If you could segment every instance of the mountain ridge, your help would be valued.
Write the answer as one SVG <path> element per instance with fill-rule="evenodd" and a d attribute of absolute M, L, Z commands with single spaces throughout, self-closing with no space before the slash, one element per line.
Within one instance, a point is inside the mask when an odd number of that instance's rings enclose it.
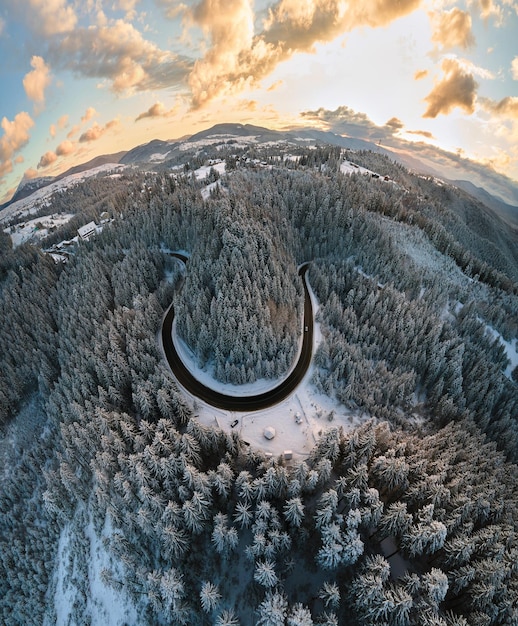
<path fill-rule="evenodd" d="M 0 207 L 0 212 L 18 200 L 28 197 L 36 191 L 75 173 L 86 171 L 107 163 L 141 166 L 145 165 L 152 168 L 167 166 L 172 159 L 188 152 L 189 148 L 195 149 L 195 144 L 214 138 L 214 143 L 220 142 L 227 143 L 233 136 L 237 139 L 253 138 L 253 143 L 284 142 L 299 146 L 313 142 L 318 145 L 332 145 L 354 151 L 367 150 L 382 154 L 399 163 L 415 173 L 433 176 L 468 193 L 487 206 L 513 228 L 518 227 L 518 188 L 508 179 L 509 197 L 516 200 L 516 204 L 507 203 L 501 196 L 469 180 L 448 178 L 443 176 L 435 164 L 415 156 L 382 146 L 364 139 L 340 135 L 333 132 L 309 127 L 277 130 L 255 125 L 228 122 L 214 125 L 190 136 L 171 140 L 154 139 L 144 144 L 140 144 L 129 150 L 106 155 L 101 155 L 89 161 L 71 168 L 55 177 L 47 177 L 26 181 L 22 180 L 17 190 L 11 199 Z"/>

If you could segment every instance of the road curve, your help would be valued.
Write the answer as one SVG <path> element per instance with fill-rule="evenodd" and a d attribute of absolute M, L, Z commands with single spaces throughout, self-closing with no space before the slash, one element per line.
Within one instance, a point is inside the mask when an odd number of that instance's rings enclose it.
<path fill-rule="evenodd" d="M 256 395 L 238 396 L 227 395 L 212 389 L 202 384 L 187 368 L 181 359 L 177 351 L 172 338 L 172 331 L 174 316 L 174 306 L 170 306 L 164 317 L 161 334 L 164 353 L 169 366 L 175 378 L 188 392 L 215 407 L 226 410 L 244 412 L 261 410 L 279 403 L 289 396 L 301 382 L 311 362 L 313 345 L 313 315 L 312 304 L 307 283 L 306 274 L 310 263 L 304 263 L 299 270 L 299 275 L 303 278 L 304 292 L 304 328 L 302 346 L 298 360 L 294 368 L 287 378 L 271 390 Z M 174 256 L 185 262 L 188 257 L 175 253 Z"/>

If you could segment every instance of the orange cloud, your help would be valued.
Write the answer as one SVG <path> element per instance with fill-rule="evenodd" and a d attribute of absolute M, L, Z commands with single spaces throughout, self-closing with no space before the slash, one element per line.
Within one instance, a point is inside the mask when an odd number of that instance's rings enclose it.
<path fill-rule="evenodd" d="M 23 16 L 33 31 L 46 37 L 71 32 L 75 27 L 77 23 L 77 17 L 73 8 L 66 0 L 26 0 L 23 4 L 15 0 L 11 0 L 10 4 L 13 5 L 14 10 L 23 11 Z"/>
<path fill-rule="evenodd" d="M 79 139 L 79 143 L 83 143 L 95 141 L 99 139 L 108 131 L 113 129 L 120 125 L 119 119 L 115 119 L 108 122 L 105 126 L 101 126 L 96 123 L 89 129 L 82 134 Z"/>
<path fill-rule="evenodd" d="M 295 52 L 311 52 L 317 42 L 329 42 L 341 34 L 362 26 L 378 27 L 383 26 L 417 8 L 422 0 L 378 0 L 374 3 L 360 2 L 345 3 L 341 0 L 281 0 L 269 10 L 262 33 L 254 35 L 254 17 L 251 0 L 201 0 L 192 10 L 186 9 L 186 18 L 189 24 L 199 26 L 208 38 L 209 47 L 203 58 L 198 60 L 189 76 L 193 108 L 198 108 L 217 96 L 242 90 L 246 87 L 255 85 L 273 71 L 277 64 L 291 57 Z"/>
<path fill-rule="evenodd" d="M 458 107 L 471 114 L 474 110 L 477 89 L 478 85 L 473 76 L 456 58 L 447 58 L 443 60 L 441 67 L 444 73 L 443 79 L 436 83 L 430 93 L 425 99 L 428 104 L 428 108 L 422 116 L 426 118 L 434 118 L 441 114 L 448 114 L 453 108 Z"/>
<path fill-rule="evenodd" d="M 270 92 L 274 91 L 280 87 L 283 83 L 285 81 L 281 80 L 277 80 L 271 85 L 267 88 L 267 91 Z"/>
<path fill-rule="evenodd" d="M 40 160 L 37 166 L 38 169 L 45 168 L 49 166 L 54 163 L 57 159 L 58 158 L 55 152 L 49 151 L 47 151 L 40 159 Z"/>
<path fill-rule="evenodd" d="M 491 16 L 495 16 L 496 20 L 500 20 L 502 15 L 501 7 L 493 2 L 493 0 L 478 0 L 479 8 L 480 6 L 481 16 L 485 19 L 487 19 Z"/>
<path fill-rule="evenodd" d="M 69 116 L 65 114 L 59 118 L 56 124 L 51 124 L 49 131 L 52 138 L 54 138 L 57 132 L 57 129 L 61 130 L 65 128 L 68 124 Z"/>
<path fill-rule="evenodd" d="M 81 122 L 84 123 L 88 122 L 93 117 L 95 116 L 97 112 L 94 107 L 88 107 L 85 113 L 81 118 Z"/>
<path fill-rule="evenodd" d="M 68 140 L 72 138 L 79 133 L 80 129 L 80 125 L 75 124 L 72 128 L 68 133 L 67 136 Z"/>
<path fill-rule="evenodd" d="M 474 45 L 475 41 L 472 31 L 472 22 L 470 14 L 456 7 L 451 10 L 436 14 L 431 14 L 433 28 L 432 41 L 439 45 L 445 49 L 450 49 L 457 46 L 466 49 Z"/>
<path fill-rule="evenodd" d="M 494 101 L 487 98 L 481 98 L 480 101 L 484 109 L 489 112 L 504 118 L 518 120 L 518 97 L 514 97 L 508 96 L 499 101 Z"/>
<path fill-rule="evenodd" d="M 140 114 L 136 117 L 135 122 L 139 121 L 143 119 L 150 118 L 164 117 L 169 114 L 165 107 L 161 102 L 157 102 L 148 109 L 147 111 Z"/>
<path fill-rule="evenodd" d="M 0 178 L 13 170 L 12 157 L 18 152 L 28 143 L 30 137 L 29 130 L 34 126 L 34 122 L 27 112 L 20 112 L 15 117 L 13 121 L 9 121 L 5 116 L 0 123 L 4 133 L 0 139 Z"/>
<path fill-rule="evenodd" d="M 415 72 L 414 77 L 415 80 L 420 80 L 424 78 L 429 74 L 428 70 L 419 70 Z"/>
<path fill-rule="evenodd" d="M 85 77 L 106 79 L 113 90 L 118 93 L 169 87 L 184 79 L 191 64 L 177 55 L 161 49 L 153 43 L 145 39 L 142 35 L 132 24 L 119 19 L 112 23 L 102 22 L 88 28 L 78 28 L 62 37 L 60 41 L 53 44 L 50 49 L 54 64 L 62 68 L 69 69 Z"/>
<path fill-rule="evenodd" d="M 34 69 L 26 74 L 23 80 L 23 84 L 27 97 L 40 108 L 44 108 L 45 96 L 45 91 L 51 82 L 50 69 L 41 56 L 33 56 L 31 60 L 31 65 Z"/>
<path fill-rule="evenodd" d="M 65 140 L 58 145 L 56 149 L 56 155 L 59 156 L 65 156 L 70 154 L 75 150 L 75 146 L 71 141 Z"/>
<path fill-rule="evenodd" d="M 394 117 L 393 117 L 391 119 L 386 122 L 385 126 L 392 130 L 395 133 L 404 128 L 404 124 L 398 118 Z"/>
<path fill-rule="evenodd" d="M 515 56 L 511 64 L 511 68 L 512 76 L 514 80 L 518 80 L 518 56 Z"/>
<path fill-rule="evenodd" d="M 23 155 L 18 155 L 14 160 L 15 164 L 19 164 L 23 163 L 25 159 L 24 159 Z"/>
<path fill-rule="evenodd" d="M 37 177 L 38 175 L 38 173 L 36 169 L 34 168 L 30 168 L 26 170 L 24 174 L 24 179 L 25 179 L 29 180 Z"/>
<path fill-rule="evenodd" d="M 331 110 L 320 108 L 314 111 L 305 111 L 300 114 L 303 119 L 310 121 L 325 129 L 331 130 L 336 133 L 350 137 L 355 138 L 367 139 L 371 141 L 388 140 L 392 140 L 404 127 L 403 123 L 398 118 L 392 117 L 384 126 L 379 126 L 372 121 L 366 114 L 356 111 L 346 106 L 339 106 L 335 110 Z"/>
<path fill-rule="evenodd" d="M 434 135 L 431 132 L 422 130 L 407 130 L 406 133 L 411 135 L 415 135 L 422 136 L 429 139 L 434 139 Z"/>

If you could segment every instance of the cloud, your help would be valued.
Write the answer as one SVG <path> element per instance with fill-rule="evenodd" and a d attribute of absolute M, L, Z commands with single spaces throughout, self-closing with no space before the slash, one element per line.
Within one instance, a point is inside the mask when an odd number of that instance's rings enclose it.
<path fill-rule="evenodd" d="M 117 93 L 139 91 L 169 87 L 183 81 L 190 68 L 190 62 L 168 51 L 164 51 L 152 43 L 143 38 L 142 34 L 132 25 L 121 20 L 117 20 L 111 24 L 91 26 L 87 28 L 78 28 L 72 33 L 68 33 L 59 40 L 50 43 L 49 54 L 55 66 L 72 71 L 84 77 L 106 79 L 111 89 Z"/>
<path fill-rule="evenodd" d="M 167 111 L 165 107 L 161 102 L 158 102 L 153 105 L 146 111 L 140 114 L 135 118 L 135 122 L 148 118 L 153 118 L 164 117 L 171 113 L 171 111 Z"/>
<path fill-rule="evenodd" d="M 30 137 L 29 130 L 34 126 L 34 122 L 27 112 L 20 112 L 15 117 L 13 121 L 9 121 L 5 116 L 0 123 L 4 133 L 0 138 L 0 178 L 13 170 L 12 159 L 16 153 L 20 151 L 28 142 Z"/>
<path fill-rule="evenodd" d="M 428 108 L 422 116 L 426 118 L 434 118 L 441 114 L 448 114 L 454 107 L 459 107 L 468 113 L 473 113 L 474 109 L 478 85 L 474 78 L 473 74 L 467 70 L 463 64 L 454 58 L 445 58 L 441 65 L 444 75 L 442 79 L 434 85 L 432 90 L 425 99 L 428 104 Z"/>
<path fill-rule="evenodd" d="M 456 7 L 451 10 L 431 15 L 433 30 L 432 37 L 432 41 L 440 46 L 444 49 L 450 49 L 457 46 L 466 49 L 475 44 L 475 40 L 472 30 L 472 22 L 470 14 Z"/>
<path fill-rule="evenodd" d="M 49 151 L 47 151 L 40 159 L 40 160 L 37 166 L 38 169 L 45 168 L 49 166 L 54 163 L 57 159 L 58 158 L 55 152 Z"/>
<path fill-rule="evenodd" d="M 415 135 L 422 136 L 429 139 L 434 139 L 434 135 L 431 132 L 422 130 L 407 130 L 406 133 L 411 135 Z"/>
<path fill-rule="evenodd" d="M 34 69 L 26 74 L 23 80 L 23 84 L 27 97 L 36 104 L 39 110 L 44 107 L 45 99 L 45 91 L 51 82 L 50 69 L 41 56 L 33 56 L 31 60 L 31 65 Z"/>
<path fill-rule="evenodd" d="M 23 163 L 25 159 L 24 159 L 23 155 L 18 155 L 14 160 L 15 164 L 19 164 Z"/>
<path fill-rule="evenodd" d="M 514 80 L 518 80 L 518 56 L 515 56 L 511 64 L 511 68 L 512 76 Z"/>
<path fill-rule="evenodd" d="M 135 7 L 139 2 L 141 0 L 118 0 L 114 4 L 114 8 L 125 11 L 126 15 L 125 18 L 128 20 L 133 20 L 136 15 L 136 11 Z"/>
<path fill-rule="evenodd" d="M 404 124 L 397 118 L 396 117 L 392 117 L 391 119 L 386 122 L 386 127 L 392 129 L 394 133 L 395 133 L 404 128 Z"/>
<path fill-rule="evenodd" d="M 88 122 L 91 119 L 95 116 L 97 112 L 94 107 L 88 107 L 85 113 L 81 118 L 81 122 L 84 123 Z"/>
<path fill-rule="evenodd" d="M 481 98 L 480 103 L 484 109 L 492 114 L 508 119 L 518 121 L 518 97 L 507 96 L 499 101 L 494 101 L 488 98 Z"/>
<path fill-rule="evenodd" d="M 75 146 L 73 142 L 66 140 L 65 140 L 58 145 L 56 149 L 56 155 L 59 156 L 66 156 L 70 154 L 75 151 Z"/>
<path fill-rule="evenodd" d="M 238 101 L 237 102 L 237 109 L 241 111 L 253 112 L 257 111 L 258 104 L 256 100 L 246 99 L 242 99 Z"/>
<path fill-rule="evenodd" d="M 218 95 L 223 91 L 234 91 L 235 87 L 242 89 L 247 82 L 253 82 L 253 75 L 250 71 L 254 64 L 252 60 L 258 42 L 254 42 L 254 14 L 251 0 L 202 0 L 194 8 L 190 14 L 191 23 L 199 26 L 210 40 L 210 47 L 204 57 L 196 62 L 189 77 L 189 84 L 191 88 L 194 108 L 199 106 Z M 266 54 L 264 49 L 261 49 L 260 57 L 264 58 Z"/>
<path fill-rule="evenodd" d="M 491 16 L 494 16 L 497 20 L 498 23 L 501 19 L 502 15 L 501 7 L 493 2 L 493 0 L 478 0 L 478 3 L 480 10 L 482 18 L 487 19 Z"/>
<path fill-rule="evenodd" d="M 115 119 L 110 121 L 106 124 L 103 127 L 96 123 L 89 129 L 82 134 L 79 139 L 79 143 L 85 143 L 95 141 L 99 139 L 108 131 L 116 128 L 120 123 L 118 119 Z"/>
<path fill-rule="evenodd" d="M 376 125 L 365 115 L 354 111 L 346 106 L 342 106 L 333 111 L 322 109 L 315 111 L 307 111 L 301 114 L 302 118 L 334 132 L 375 143 L 379 137 L 385 137 L 384 148 L 393 152 L 397 159 L 411 169 L 426 172 L 452 180 L 468 180 L 492 193 L 496 194 L 510 204 L 518 204 L 518 194 L 515 184 L 507 177 L 495 171 L 491 163 L 483 164 L 456 153 L 450 152 L 423 141 L 408 141 L 398 134 L 391 134 L 391 127 L 386 124 L 380 127 Z M 408 131 L 404 134 L 419 135 L 431 140 L 428 131 Z"/>
<path fill-rule="evenodd" d="M 38 171 L 34 168 L 30 168 L 26 170 L 23 177 L 26 180 L 30 180 L 36 178 L 38 175 Z"/>
<path fill-rule="evenodd" d="M 5 28 L 5 21 L 1 16 L 0 18 L 0 36 L 2 35 Z"/>
<path fill-rule="evenodd" d="M 341 0 L 280 0 L 274 8 L 269 9 L 269 14 L 266 23 L 266 40 L 270 42 L 284 42 L 285 49 L 311 51 L 315 43 L 331 41 L 343 32 L 350 32 L 356 28 L 368 26 L 374 28 L 384 26 L 396 19 L 408 14 L 420 6 L 420 0 L 401 0 L 397 2 L 390 0 L 378 0 L 374 2 L 353 2 L 345 3 Z"/>
<path fill-rule="evenodd" d="M 56 134 L 58 129 L 62 130 L 67 127 L 69 119 L 69 116 L 66 114 L 59 118 L 56 124 L 51 124 L 49 131 L 52 138 L 54 138 Z"/>
<path fill-rule="evenodd" d="M 270 92 L 274 91 L 283 85 L 284 81 L 280 79 L 276 81 L 267 88 L 267 91 Z"/>
<path fill-rule="evenodd" d="M 11 8 L 14 14 L 18 14 L 33 32 L 46 38 L 65 33 L 71 32 L 76 26 L 78 19 L 73 7 L 65 0 L 25 0 L 23 3 L 18 0 L 4 0 L 7 5 Z"/>
<path fill-rule="evenodd" d="M 380 27 L 415 10 L 422 0 L 378 0 L 374 2 L 354 2 L 346 3 L 341 0 L 281 0 L 270 8 L 261 33 L 254 35 L 254 15 L 251 0 L 201 0 L 192 9 L 185 9 L 186 21 L 190 26 L 199 26 L 205 34 L 209 47 L 203 58 L 197 61 L 189 77 L 193 108 L 197 108 L 218 96 L 243 90 L 246 86 L 255 86 L 281 62 L 290 58 L 295 52 L 312 52 L 316 43 L 331 41 L 341 34 L 363 26 Z"/>
<path fill-rule="evenodd" d="M 415 80 L 420 80 L 426 77 L 429 73 L 429 71 L 427 70 L 419 70 L 415 72 L 414 77 Z"/>
<path fill-rule="evenodd" d="M 392 137 L 403 128 L 402 122 L 396 118 L 392 118 L 383 126 L 376 125 L 368 116 L 363 113 L 357 112 L 346 106 L 341 106 L 333 111 L 323 108 L 313 111 L 305 111 L 301 113 L 301 117 L 314 123 L 316 122 L 321 127 L 332 130 L 333 132 L 353 138 L 359 138 L 376 142 Z"/>
<path fill-rule="evenodd" d="M 67 136 L 68 140 L 72 138 L 78 134 L 81 128 L 80 125 L 76 124 L 77 125 L 74 125 L 68 133 Z"/>
<path fill-rule="evenodd" d="M 71 139 L 77 135 L 80 131 L 82 126 L 95 116 L 98 113 L 94 107 L 88 107 L 85 112 L 85 114 L 81 117 L 80 124 L 75 124 L 67 134 L 67 139 Z"/>

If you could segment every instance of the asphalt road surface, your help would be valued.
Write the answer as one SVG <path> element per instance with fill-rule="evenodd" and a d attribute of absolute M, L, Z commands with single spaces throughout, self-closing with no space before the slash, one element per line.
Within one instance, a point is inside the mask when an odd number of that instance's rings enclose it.
<path fill-rule="evenodd" d="M 174 376 L 180 384 L 189 392 L 212 406 L 231 411 L 247 412 L 265 409 L 279 403 L 289 396 L 297 387 L 304 377 L 311 362 L 313 345 L 313 313 L 311 299 L 308 288 L 306 274 L 310 263 L 304 263 L 299 270 L 299 275 L 303 278 L 304 292 L 304 315 L 302 348 L 296 365 L 288 377 L 273 389 L 256 395 L 238 396 L 227 395 L 209 388 L 198 381 L 183 363 L 174 345 L 172 337 L 172 331 L 174 316 L 174 309 L 173 304 L 167 311 L 162 326 L 162 340 L 165 357 Z M 188 258 L 183 255 L 173 255 L 185 262 Z"/>

